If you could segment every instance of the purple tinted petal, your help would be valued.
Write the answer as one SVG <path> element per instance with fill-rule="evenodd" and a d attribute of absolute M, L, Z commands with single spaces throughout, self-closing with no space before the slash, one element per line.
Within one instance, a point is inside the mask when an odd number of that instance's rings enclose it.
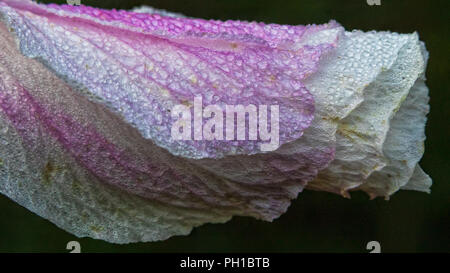
<path fill-rule="evenodd" d="M 61 6 L 51 5 L 47 7 L 28 2 L 6 1 L 1 9 L 6 13 L 10 26 L 14 28 L 19 38 L 22 51 L 29 56 L 42 58 L 47 64 L 61 75 L 88 89 L 89 94 L 98 98 L 136 127 L 144 137 L 152 140 L 158 145 L 167 149 L 173 154 L 196 158 L 210 157 L 215 158 L 228 154 L 259 154 L 261 141 L 176 141 L 171 138 L 171 126 L 175 121 L 170 112 L 174 104 L 192 105 L 194 97 L 202 96 L 204 106 L 212 104 L 223 105 L 280 105 L 280 145 L 299 138 L 312 121 L 314 112 L 313 98 L 302 82 L 309 75 L 313 73 L 322 54 L 335 46 L 335 40 L 313 45 L 301 44 L 305 37 L 323 29 L 338 27 L 335 23 L 319 26 L 291 26 L 265 25 L 260 23 L 207 21 L 198 19 L 180 19 L 120 11 L 107 11 L 87 7 Z"/>

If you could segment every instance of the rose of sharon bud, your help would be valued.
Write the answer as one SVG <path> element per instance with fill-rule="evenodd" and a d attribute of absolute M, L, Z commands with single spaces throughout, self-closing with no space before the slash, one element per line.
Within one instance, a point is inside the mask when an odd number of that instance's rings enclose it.
<path fill-rule="evenodd" d="M 3 21 L 0 26 L 0 191 L 15 201 L 77 236 L 87 236 L 117 243 L 162 240 L 174 235 L 188 234 L 193 227 L 206 223 L 225 222 L 235 215 L 248 216 L 270 221 L 280 216 L 304 188 L 334 192 L 347 197 L 349 190 L 363 190 L 373 197 L 388 197 L 399 189 L 428 191 L 432 181 L 417 164 L 423 153 L 424 129 L 428 107 L 428 91 L 424 83 L 427 52 L 416 36 L 384 32 L 347 32 L 334 21 L 324 25 L 291 26 L 233 21 L 209 21 L 183 17 L 146 8 L 133 11 L 110 11 L 81 6 L 39 5 L 29 1 L 6 0 L 0 3 L 0 11 Z M 201 112 L 199 122 L 194 121 L 190 141 L 172 138 L 172 128 L 178 117 L 172 111 L 177 105 L 193 111 L 192 119 L 198 118 L 193 107 L 201 97 L 200 111 L 208 105 L 225 106 L 255 106 L 261 115 L 261 107 L 277 106 L 279 120 L 268 114 L 271 133 L 277 128 L 279 145 L 270 150 L 261 149 L 268 141 L 260 137 L 255 139 L 203 139 L 203 133 L 209 119 Z M 244 122 L 246 131 L 251 130 L 251 114 Z M 239 126 L 238 118 L 230 124 Z"/>

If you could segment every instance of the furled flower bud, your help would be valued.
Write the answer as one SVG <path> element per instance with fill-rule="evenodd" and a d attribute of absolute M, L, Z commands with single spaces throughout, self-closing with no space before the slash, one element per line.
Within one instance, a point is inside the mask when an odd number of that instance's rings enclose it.
<path fill-rule="evenodd" d="M 235 215 L 248 216 L 270 221 L 280 216 L 304 188 L 338 193 L 348 198 L 350 190 L 363 190 L 373 197 L 388 197 L 399 189 L 410 189 L 428 192 L 432 181 L 417 164 L 424 151 L 424 128 L 428 111 L 428 93 L 424 75 L 428 54 L 416 34 L 401 34 L 385 32 L 347 32 L 335 21 L 322 25 L 292 26 L 234 21 L 208 21 L 169 14 L 159 15 L 156 10 L 110 11 L 81 6 L 40 5 L 29 1 L 5 0 L 0 3 L 0 134 L 0 191 L 15 201 L 77 236 L 88 236 L 118 243 L 162 240 L 174 235 L 188 234 L 193 227 L 209 222 L 225 222 Z"/>

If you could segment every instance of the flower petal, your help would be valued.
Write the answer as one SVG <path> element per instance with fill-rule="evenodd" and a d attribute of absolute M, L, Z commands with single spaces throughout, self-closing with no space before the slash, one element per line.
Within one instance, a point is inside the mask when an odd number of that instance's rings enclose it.
<path fill-rule="evenodd" d="M 204 105 L 279 105 L 280 144 L 292 141 L 300 137 L 312 121 L 314 113 L 314 99 L 302 82 L 305 78 L 316 71 L 320 56 L 335 46 L 335 35 L 322 43 L 311 45 L 303 42 L 318 31 L 338 27 L 336 23 L 320 26 L 284 26 L 239 22 L 213 22 L 196 19 L 172 18 L 145 15 L 138 13 L 109 11 L 79 6 L 38 5 L 27 1 L 5 1 L 1 8 L 9 24 L 17 34 L 22 52 L 28 56 L 42 59 L 60 75 L 86 88 L 88 92 L 136 127 L 144 137 L 150 139 L 173 154 L 193 158 L 219 158 L 228 154 L 253 154 L 261 152 L 260 141 L 237 141 L 233 142 L 196 140 L 188 141 L 179 141 L 171 137 L 171 125 L 176 121 L 170 111 L 177 104 L 193 105 L 195 97 L 202 96 Z"/>
<path fill-rule="evenodd" d="M 348 197 L 348 190 L 363 190 L 372 197 L 383 196 L 387 198 L 401 188 L 428 192 L 432 181 L 417 164 L 423 154 L 424 128 L 429 107 L 424 75 L 428 54 L 416 34 L 401 34 L 385 32 L 347 32 L 334 21 L 324 25 L 291 26 L 233 21 L 224 22 L 154 14 L 99 9 L 82 6 L 39 5 L 28 1 L 6 0 L 0 3 L 0 12 L 8 25 L 0 24 L 0 191 L 15 201 L 72 233 L 119 243 L 162 240 L 174 235 L 188 234 L 193 227 L 209 222 L 225 222 L 235 215 L 249 216 L 270 221 L 280 216 L 303 188 L 330 191 Z M 177 104 L 191 105 L 197 96 L 202 96 L 204 104 L 235 105 L 280 105 L 280 148 L 270 152 L 261 152 L 262 141 L 179 141 L 172 139 L 170 128 L 175 119 L 169 111 Z"/>

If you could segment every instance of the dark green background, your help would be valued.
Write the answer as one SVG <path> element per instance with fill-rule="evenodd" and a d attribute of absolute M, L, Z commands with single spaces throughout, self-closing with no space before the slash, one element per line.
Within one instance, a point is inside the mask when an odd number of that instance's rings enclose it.
<path fill-rule="evenodd" d="M 143 4 L 201 18 L 253 20 L 283 24 L 325 23 L 334 18 L 347 29 L 384 30 L 407 33 L 417 31 L 431 53 L 427 74 L 431 100 L 431 111 L 427 125 L 426 151 L 421 163 L 422 167 L 433 179 L 432 195 L 410 191 L 399 191 L 388 202 L 381 199 L 370 201 L 364 193 L 355 192 L 350 200 L 329 193 L 306 191 L 293 202 L 287 213 L 272 223 L 237 216 L 225 224 L 207 224 L 193 230 L 190 236 L 174 237 L 163 242 L 117 245 L 87 238 L 79 239 L 13 202 L 4 196 L 0 196 L 0 252 L 68 252 L 65 248 L 68 241 L 79 240 L 83 252 L 294 252 L 366 252 L 366 243 L 375 239 L 380 242 L 382 252 L 450 252 L 450 204 L 449 199 L 450 187 L 449 178 L 450 174 L 449 115 L 450 103 L 448 73 L 450 36 L 449 27 L 449 1 L 403 0 L 381 0 L 382 6 L 368 6 L 365 0 L 317 0 L 267 1 L 245 0 L 198 1 L 194 0 L 116 1 L 103 0 L 95 1 L 81 0 L 83 4 L 107 8 L 126 9 Z M 61 3 L 66 1 L 41 1 Z"/>

